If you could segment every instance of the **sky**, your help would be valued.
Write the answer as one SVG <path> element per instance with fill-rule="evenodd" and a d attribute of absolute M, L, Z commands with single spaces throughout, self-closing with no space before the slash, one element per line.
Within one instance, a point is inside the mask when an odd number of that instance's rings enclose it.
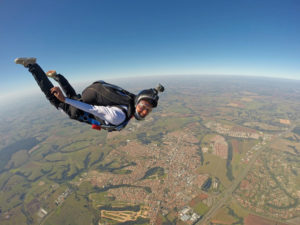
<path fill-rule="evenodd" d="M 14 63 L 15 57 L 36 57 L 38 62 L 45 71 L 54 69 L 67 77 L 71 83 L 75 83 L 120 77 L 137 77 L 159 75 L 183 75 L 187 74 L 204 75 L 236 75 L 259 76 L 300 79 L 300 0 L 179 0 L 99 0 L 95 1 L 59 0 L 0 0 L 0 103 L 31 92 L 39 90 L 30 73 L 23 67 Z"/>

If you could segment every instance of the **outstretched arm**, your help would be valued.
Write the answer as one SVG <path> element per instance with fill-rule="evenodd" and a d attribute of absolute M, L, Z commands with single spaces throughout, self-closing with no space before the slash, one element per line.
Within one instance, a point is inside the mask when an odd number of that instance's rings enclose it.
<path fill-rule="evenodd" d="M 60 100 L 60 101 L 73 106 L 74 107 L 89 113 L 111 124 L 118 125 L 122 123 L 126 118 L 125 114 L 120 108 L 112 106 L 96 106 L 87 104 L 80 101 L 75 100 L 67 98 L 64 95 L 59 87 L 52 87 L 51 92 L 56 98 Z"/>
<path fill-rule="evenodd" d="M 118 125 L 122 123 L 126 118 L 125 114 L 120 108 L 112 106 L 98 106 L 87 104 L 83 102 L 67 98 L 65 98 L 65 103 L 71 105 L 76 108 L 80 109 L 93 115 L 109 123 L 114 125 Z"/>

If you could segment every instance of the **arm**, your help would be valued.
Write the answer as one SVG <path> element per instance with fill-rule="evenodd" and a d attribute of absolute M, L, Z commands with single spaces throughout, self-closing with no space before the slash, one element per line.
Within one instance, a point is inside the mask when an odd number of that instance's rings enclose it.
<path fill-rule="evenodd" d="M 73 106 L 74 107 L 82 110 L 83 111 L 87 112 L 105 121 L 114 125 L 118 125 L 122 123 L 126 118 L 125 114 L 121 109 L 117 107 L 103 106 L 95 106 L 91 105 L 75 100 L 67 98 L 64 95 L 59 87 L 54 87 L 51 89 L 51 93 L 60 101 Z"/>
<path fill-rule="evenodd" d="M 67 98 L 65 98 L 65 103 L 71 105 L 76 108 L 80 109 L 93 115 L 105 121 L 114 125 L 118 125 L 122 123 L 126 118 L 125 114 L 120 108 L 111 106 L 97 106 L 91 105 L 75 100 Z"/>

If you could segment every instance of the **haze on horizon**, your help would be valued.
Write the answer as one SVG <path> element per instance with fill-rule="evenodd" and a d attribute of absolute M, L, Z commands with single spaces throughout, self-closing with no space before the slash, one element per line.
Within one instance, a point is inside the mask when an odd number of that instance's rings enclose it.
<path fill-rule="evenodd" d="M 122 1 L 87 1 L 83 5 L 82 1 L 39 1 L 35 0 L 23 1 L 0 1 L 0 65 L 1 69 L 0 96 L 0 104 L 13 96 L 17 97 L 39 89 L 30 75 L 21 65 L 15 65 L 13 60 L 17 57 L 37 57 L 40 65 L 46 70 L 55 69 L 65 75 L 72 83 L 119 77 L 161 75 L 199 74 L 240 75 L 274 77 L 300 79 L 300 30 L 299 26 L 300 18 L 300 2 L 295 0 L 279 1 L 270 0 L 260 1 L 190 1 L 140 1 L 136 0 Z"/>

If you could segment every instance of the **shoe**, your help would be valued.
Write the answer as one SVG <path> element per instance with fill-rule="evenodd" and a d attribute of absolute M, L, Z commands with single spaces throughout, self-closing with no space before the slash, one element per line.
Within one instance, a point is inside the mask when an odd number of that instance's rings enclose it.
<path fill-rule="evenodd" d="M 24 66 L 24 67 L 28 67 L 28 65 L 33 64 L 37 63 L 36 62 L 36 58 L 30 57 L 32 58 L 16 58 L 15 61 L 16 64 L 20 64 Z"/>
<path fill-rule="evenodd" d="M 51 70 L 46 73 L 46 74 L 48 77 L 55 78 L 57 74 L 55 70 Z"/>

